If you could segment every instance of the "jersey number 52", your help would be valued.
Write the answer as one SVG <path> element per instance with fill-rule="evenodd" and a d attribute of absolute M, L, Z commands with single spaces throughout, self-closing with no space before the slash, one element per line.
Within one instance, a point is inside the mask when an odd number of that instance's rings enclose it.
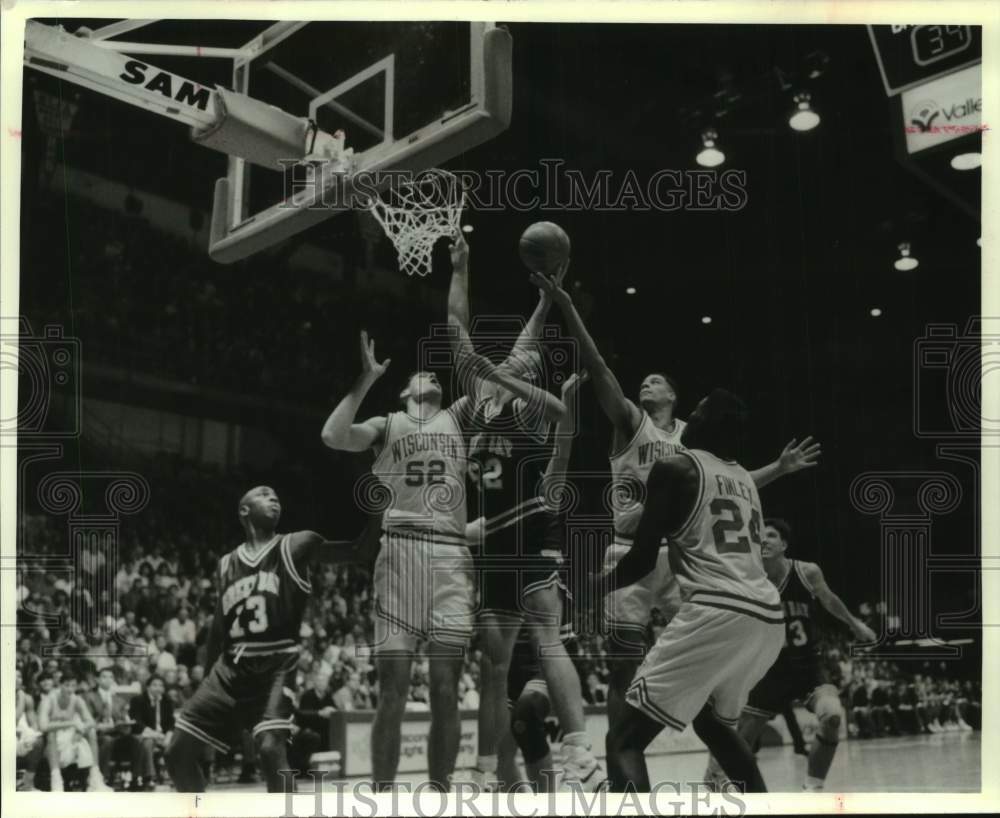
<path fill-rule="evenodd" d="M 407 464 L 405 484 L 409 486 L 418 486 L 428 484 L 445 483 L 446 463 L 442 460 L 430 460 L 428 461 L 409 461 Z"/>

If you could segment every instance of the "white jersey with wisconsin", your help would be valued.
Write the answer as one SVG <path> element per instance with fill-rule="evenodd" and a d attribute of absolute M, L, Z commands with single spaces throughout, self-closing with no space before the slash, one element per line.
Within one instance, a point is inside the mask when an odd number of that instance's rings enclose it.
<path fill-rule="evenodd" d="M 615 542 L 630 546 L 642 513 L 647 478 L 654 463 L 683 449 L 680 439 L 686 423 L 679 419 L 674 419 L 672 431 L 668 431 L 658 428 L 647 413 L 643 412 L 642 419 L 632 439 L 626 446 L 610 456 L 612 502 Z"/>
<path fill-rule="evenodd" d="M 690 459 L 700 476 L 696 502 L 686 520 L 676 532 L 668 532 L 670 564 L 685 601 L 736 611 L 777 623 L 784 621 L 779 592 L 766 576 L 761 557 L 762 509 L 757 489 L 749 473 L 735 461 L 725 461 L 704 450 L 684 450 L 679 454 Z"/>
<path fill-rule="evenodd" d="M 383 528 L 414 527 L 434 530 L 437 539 L 465 545 L 466 507 L 465 485 L 467 468 L 466 446 L 459 424 L 451 408 L 438 412 L 426 421 L 413 417 L 404 411 L 390 414 L 387 418 L 383 443 L 371 470 L 390 491 L 390 504 L 383 516 Z"/>

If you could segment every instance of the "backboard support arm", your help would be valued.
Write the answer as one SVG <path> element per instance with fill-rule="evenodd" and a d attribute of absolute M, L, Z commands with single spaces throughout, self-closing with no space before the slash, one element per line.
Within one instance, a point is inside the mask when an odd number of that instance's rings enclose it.
<path fill-rule="evenodd" d="M 364 162 L 356 171 L 372 174 L 382 171 L 418 171 L 433 167 L 502 133 L 509 126 L 512 109 L 512 40 L 508 31 L 491 23 L 473 23 L 472 37 L 482 39 L 481 61 L 472 65 L 472 104 L 399 141 L 382 145 L 366 153 Z M 211 258 L 222 263 L 235 262 L 286 239 L 341 212 L 352 209 L 352 176 L 345 174 L 314 175 L 322 182 L 300 190 L 288 201 L 283 201 L 248 217 L 245 213 L 245 201 L 231 185 L 242 184 L 238 176 L 239 160 L 232 160 L 229 175 L 216 183 L 209 249 Z M 326 195 L 336 186 L 341 188 L 333 198 Z"/>
<path fill-rule="evenodd" d="M 241 93 L 220 88 L 214 89 L 121 53 L 106 40 L 94 42 L 87 37 L 71 34 L 60 28 L 29 21 L 26 26 L 24 62 L 26 66 L 85 87 L 123 102 L 190 126 L 192 139 L 200 145 L 242 157 L 264 167 L 280 170 L 289 159 L 294 160 L 303 157 L 304 137 L 308 124 L 304 117 L 296 117 Z M 156 44 L 150 48 L 154 53 L 173 53 L 191 56 L 183 47 Z M 228 53 L 202 56 L 244 57 L 242 50 L 223 49 Z M 129 43 L 116 43 L 122 47 L 130 47 Z"/>
<path fill-rule="evenodd" d="M 275 170 L 287 169 L 289 160 L 300 161 L 306 156 L 305 137 L 310 126 L 307 117 L 297 117 L 248 95 L 249 64 L 303 27 L 306 22 L 277 22 L 238 49 L 125 42 L 109 39 L 158 21 L 154 20 L 122 20 L 92 31 L 69 32 L 31 20 L 26 23 L 24 61 L 26 66 L 189 126 L 194 142 L 229 154 L 229 174 L 216 182 L 209 251 L 213 260 L 232 263 L 354 206 L 349 195 L 342 195 L 343 206 L 326 207 L 321 198 L 335 184 L 350 193 L 352 172 L 321 173 L 322 183 L 291 202 L 282 202 L 252 216 L 247 217 L 247 161 Z M 369 74 L 386 73 L 385 123 L 381 129 L 336 101 L 336 97 L 368 76 L 356 77 L 327 92 L 322 103 L 333 107 L 357 126 L 382 140 L 351 171 L 419 171 L 440 164 L 504 131 L 510 123 L 512 103 L 512 47 L 510 33 L 492 23 L 472 22 L 471 103 L 404 137 L 393 136 L 393 58 L 369 66 Z M 208 87 L 136 58 L 137 53 L 232 59 L 234 90 Z"/>
<path fill-rule="evenodd" d="M 26 66 L 196 128 L 208 127 L 216 122 L 218 112 L 213 90 L 178 75 L 158 69 L 152 66 L 68 33 L 63 30 L 28 20 L 26 24 L 24 62 Z"/>

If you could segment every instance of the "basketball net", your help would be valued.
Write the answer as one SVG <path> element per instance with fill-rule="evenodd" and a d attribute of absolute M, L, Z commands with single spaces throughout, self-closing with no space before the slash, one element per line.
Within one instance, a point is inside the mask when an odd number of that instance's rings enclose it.
<path fill-rule="evenodd" d="M 433 247 L 439 238 L 459 236 L 461 214 L 467 199 L 460 182 L 454 174 L 440 169 L 429 169 L 419 173 L 411 180 L 392 184 L 386 194 L 374 193 L 369 209 L 395 247 L 401 270 L 407 274 L 425 276 L 431 272 Z"/>

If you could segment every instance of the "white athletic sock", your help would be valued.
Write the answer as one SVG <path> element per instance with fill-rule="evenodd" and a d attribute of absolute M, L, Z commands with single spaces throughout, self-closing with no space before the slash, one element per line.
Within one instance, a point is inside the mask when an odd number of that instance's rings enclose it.
<path fill-rule="evenodd" d="M 481 771 L 491 773 L 496 773 L 498 763 L 496 755 L 490 755 L 488 756 L 478 756 L 477 759 L 476 768 Z"/>
<path fill-rule="evenodd" d="M 818 778 L 807 775 L 804 788 L 807 790 L 824 790 L 825 779 Z"/>
<path fill-rule="evenodd" d="M 568 758 L 583 755 L 590 755 L 591 746 L 584 731 L 565 734 L 563 740 L 563 744 L 564 752 Z"/>

